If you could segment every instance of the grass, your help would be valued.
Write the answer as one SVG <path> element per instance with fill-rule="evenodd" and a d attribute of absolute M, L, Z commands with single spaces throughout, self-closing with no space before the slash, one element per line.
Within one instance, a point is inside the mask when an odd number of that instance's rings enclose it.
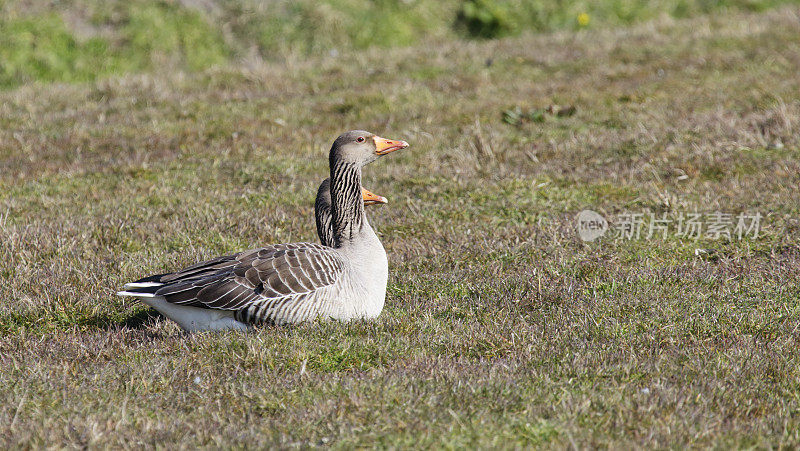
<path fill-rule="evenodd" d="M 225 65 L 257 65 L 264 61 L 294 61 L 327 53 L 335 55 L 352 49 L 385 48 L 446 42 L 458 38 L 478 39 L 563 30 L 574 30 L 623 26 L 666 17 L 680 18 L 737 11 L 760 11 L 789 3 L 797 4 L 798 0 L 674 0 L 655 2 L 640 0 L 608 0 L 589 2 L 554 2 L 539 0 L 326 0 L 322 1 L 190 0 L 137 0 L 133 1 L 65 0 L 57 2 L 24 2 L 0 1 L 0 89 L 8 89 L 34 81 L 87 82 L 123 74 L 170 70 L 194 72 Z M 417 69 L 423 73 L 431 69 L 422 67 Z"/>
<path fill-rule="evenodd" d="M 182 72 L 154 66 L 152 73 L 114 76 L 74 84 L 34 82 L 0 92 L 0 278 L 0 413 L 0 444 L 4 447 L 155 447 L 172 442 L 187 447 L 604 447 L 795 447 L 800 443 L 798 349 L 800 256 L 797 189 L 800 171 L 800 83 L 792 74 L 800 62 L 800 10 L 789 6 L 773 11 L 723 14 L 676 20 L 666 17 L 627 28 L 529 35 L 490 41 L 444 40 L 441 47 L 374 48 L 294 60 Z M 391 273 L 385 311 L 376 321 L 324 322 L 238 333 L 187 335 L 140 305 L 112 295 L 126 280 L 260 244 L 314 239 L 312 208 L 315 189 L 328 170 L 325 153 L 336 134 L 360 127 L 413 145 L 365 169 L 365 187 L 390 199 L 390 205 L 369 211 L 389 255 Z M 734 241 L 662 239 L 580 241 L 575 231 L 574 215 L 587 207 L 613 218 L 625 211 L 762 213 L 762 236 Z M 505 112 L 518 110 L 537 117 L 508 123 Z M 571 116 L 546 113 L 549 105 L 576 108 Z"/>
<path fill-rule="evenodd" d="M 0 23 L 0 87 L 11 87 L 32 81 L 89 81 L 115 74 L 144 71 L 167 65 L 188 70 L 200 70 L 228 61 L 232 54 L 225 42 L 220 30 L 208 23 L 208 19 L 197 12 L 170 2 L 136 2 L 98 3 L 86 8 L 67 2 L 39 11 L 17 10 L 6 3 Z"/>

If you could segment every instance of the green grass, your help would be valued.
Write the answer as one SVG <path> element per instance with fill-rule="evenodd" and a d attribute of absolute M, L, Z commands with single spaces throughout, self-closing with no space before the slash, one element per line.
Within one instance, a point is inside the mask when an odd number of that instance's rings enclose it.
<path fill-rule="evenodd" d="M 233 53 L 224 40 L 220 29 L 208 22 L 208 18 L 172 2 L 118 2 L 111 5 L 100 2 L 88 10 L 78 8 L 59 12 L 59 7 L 33 13 L 23 10 L 16 14 L 13 5 L 4 5 L 6 10 L 0 22 L 0 87 L 10 87 L 33 81 L 56 81 L 77 82 L 90 81 L 113 74 L 147 71 L 167 65 L 186 70 L 200 70 L 229 61 Z M 73 28 L 67 25 L 62 16 L 72 12 Z"/>
<path fill-rule="evenodd" d="M 657 2 L 638 0 L 607 0 L 591 2 L 555 2 L 539 0 L 378 0 L 338 0 L 286 2 L 262 2 L 251 0 L 217 1 L 138 0 L 134 1 L 67 0 L 47 3 L 0 2 L 0 88 L 14 87 L 34 81 L 86 82 L 121 74 L 147 72 L 155 69 L 194 72 L 225 64 L 252 64 L 262 60 L 291 61 L 308 56 L 379 47 L 411 46 L 432 42 L 439 44 L 455 38 L 488 38 L 563 30 L 600 29 L 669 17 L 680 18 L 737 11 L 761 11 L 798 0 L 673 0 Z M 425 77 L 430 69 L 422 67 L 418 76 Z"/>
<path fill-rule="evenodd" d="M 211 52 L 225 57 L 212 67 L 184 72 L 150 59 L 131 74 L 48 84 L 25 74 L 0 94 L 0 331 L 0 445 L 4 447 L 156 447 L 175 442 L 187 447 L 395 447 L 562 448 L 797 447 L 800 442 L 800 365 L 797 354 L 800 319 L 800 203 L 797 196 L 800 170 L 800 80 L 789 76 L 800 63 L 800 10 L 785 7 L 765 12 L 730 12 L 677 20 L 665 17 L 629 27 L 469 41 L 442 36 L 439 48 L 410 42 L 411 47 L 349 49 L 276 63 L 226 64 L 238 51 L 228 36 L 201 33 Z M 411 142 L 411 147 L 365 168 L 365 187 L 390 199 L 389 205 L 368 211 L 390 258 L 387 307 L 377 320 L 346 323 L 319 321 L 289 328 L 262 328 L 249 333 L 187 334 L 140 304 L 113 296 L 124 282 L 214 256 L 270 243 L 315 239 L 312 209 L 316 186 L 327 174 L 326 153 L 333 138 L 352 127 Z M 584 244 L 576 234 L 575 215 L 588 207 L 611 219 L 626 211 L 663 213 L 759 211 L 764 217 L 761 237 L 741 240 L 609 239 Z M 189 29 L 164 25 L 157 36 L 161 55 L 179 54 Z M 173 20 L 185 3 L 147 3 L 137 11 L 144 21 Z M 135 8 L 87 3 L 100 22 L 127 21 Z M 71 30 L 75 18 L 42 14 L 52 30 Z M 550 105 L 575 108 L 571 116 L 548 113 Z M 542 114 L 509 122 L 507 111 Z M 5 15 L 3 20 L 22 23 L 20 15 Z"/>

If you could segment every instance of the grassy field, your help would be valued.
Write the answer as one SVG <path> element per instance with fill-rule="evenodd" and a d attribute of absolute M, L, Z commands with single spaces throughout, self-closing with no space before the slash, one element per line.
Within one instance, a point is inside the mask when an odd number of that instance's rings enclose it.
<path fill-rule="evenodd" d="M 108 0 L 65 0 L 40 2 L 0 0 L 0 89 L 17 86 L 33 81 L 87 82 L 133 72 L 197 71 L 233 63 L 258 66 L 264 61 L 294 60 L 355 49 L 441 43 L 463 38 L 474 39 L 493 38 L 535 32 L 605 28 L 636 23 L 661 18 L 685 18 L 700 14 L 722 14 L 735 11 L 759 11 L 784 4 L 799 4 L 799 0 L 629 0 L 574 1 L 520 0 Z"/>
<path fill-rule="evenodd" d="M 800 8 L 785 7 L 762 12 L 733 12 L 681 19 L 663 16 L 625 28 L 574 30 L 482 41 L 443 39 L 441 45 L 351 50 L 271 63 L 226 64 L 190 72 L 158 70 L 73 84 L 30 82 L 0 92 L 0 405 L 0 447 L 312 446 L 493 447 L 797 447 L 800 443 L 800 196 Z M 113 294 L 126 281 L 222 254 L 270 243 L 316 239 L 312 211 L 315 189 L 327 172 L 326 151 L 338 133 L 355 127 L 409 142 L 412 147 L 366 167 L 364 185 L 391 202 L 369 212 L 389 255 L 390 276 L 386 310 L 375 322 L 323 322 L 238 333 L 185 335 L 173 324 Z M 759 237 L 694 240 L 675 236 L 582 242 L 576 233 L 575 214 L 588 207 L 612 219 L 627 211 L 677 215 L 690 212 L 761 213 Z M 567 114 L 546 111 L 551 104 Z"/>

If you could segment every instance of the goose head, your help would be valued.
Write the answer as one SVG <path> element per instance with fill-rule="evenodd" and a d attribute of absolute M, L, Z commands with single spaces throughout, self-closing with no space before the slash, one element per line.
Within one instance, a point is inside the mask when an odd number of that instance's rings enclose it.
<path fill-rule="evenodd" d="M 375 205 L 386 204 L 388 203 L 388 199 L 382 196 L 373 193 L 366 189 L 362 185 L 361 191 L 362 189 L 362 197 L 365 206 Z"/>
<path fill-rule="evenodd" d="M 319 187 L 315 204 L 316 208 L 328 211 L 330 210 L 331 201 L 330 184 L 330 178 L 325 178 Z M 362 199 L 365 206 L 388 204 L 388 199 L 384 197 L 371 192 L 362 186 L 361 189 Z"/>
<path fill-rule="evenodd" d="M 408 147 L 408 143 L 401 140 L 391 140 L 383 138 L 366 131 L 358 130 L 354 130 L 341 134 L 334 142 L 330 154 L 330 159 L 331 167 L 343 163 L 360 167 L 370 163 L 387 154 Z"/>

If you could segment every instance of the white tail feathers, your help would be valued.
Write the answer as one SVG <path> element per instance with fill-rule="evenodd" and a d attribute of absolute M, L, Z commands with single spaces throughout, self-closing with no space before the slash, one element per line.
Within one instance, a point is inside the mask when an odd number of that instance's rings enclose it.
<path fill-rule="evenodd" d="M 141 298 L 153 298 L 157 297 L 157 295 L 153 293 L 143 293 L 137 292 L 121 291 L 116 293 L 116 295 L 121 296 L 129 296 Z"/>
<path fill-rule="evenodd" d="M 131 288 L 142 288 L 158 286 L 162 286 L 164 284 L 157 282 L 132 282 L 124 285 L 124 288 L 128 289 Z"/>

